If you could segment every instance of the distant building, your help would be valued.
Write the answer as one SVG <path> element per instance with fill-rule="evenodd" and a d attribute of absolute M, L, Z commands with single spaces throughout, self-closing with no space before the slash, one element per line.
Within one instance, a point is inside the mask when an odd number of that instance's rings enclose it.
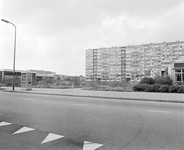
<path fill-rule="evenodd" d="M 39 81 L 45 80 L 54 79 L 54 75 L 56 75 L 56 73 L 51 71 L 39 70 L 35 70 L 31 69 L 27 71 L 34 72 L 36 73 L 36 80 Z"/>
<path fill-rule="evenodd" d="M 3 80 L 8 79 L 12 79 L 13 77 L 13 70 L 11 69 L 0 69 L 0 81 L 3 82 Z M 22 70 L 15 70 L 15 71 L 14 75 L 16 76 L 14 76 L 16 80 L 16 78 L 21 78 L 21 73 L 26 71 Z M 32 72 L 32 76 L 34 80 L 36 77 L 36 73 L 34 72 Z"/>
<path fill-rule="evenodd" d="M 55 80 L 64 81 L 66 79 L 67 75 L 63 75 L 58 74 L 54 75 L 54 77 Z"/>
<path fill-rule="evenodd" d="M 86 80 L 90 81 L 93 80 L 110 81 L 133 80 L 139 80 L 143 77 L 147 76 L 149 77 L 153 77 L 157 75 L 164 75 L 168 66 L 176 62 L 184 61 L 184 41 L 175 41 L 177 42 L 172 42 L 154 43 L 138 45 L 132 45 L 120 47 L 113 47 L 93 49 L 86 49 Z"/>
<path fill-rule="evenodd" d="M 56 72 L 40 70 L 15 70 L 15 79 L 17 78 L 21 78 L 21 73 L 30 72 L 32 73 L 33 81 L 37 81 L 37 82 L 45 80 L 51 80 L 66 81 L 66 80 L 68 81 L 72 81 L 74 78 L 80 80 L 80 81 L 84 81 L 85 79 L 85 77 L 81 76 L 72 76 L 56 74 Z M 13 70 L 11 69 L 0 69 L 0 82 L 1 84 L 4 80 L 8 79 L 12 79 L 13 77 Z"/>

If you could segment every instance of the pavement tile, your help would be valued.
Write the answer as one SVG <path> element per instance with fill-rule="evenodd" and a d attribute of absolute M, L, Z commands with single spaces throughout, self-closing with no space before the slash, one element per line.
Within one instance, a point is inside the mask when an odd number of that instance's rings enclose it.
<path fill-rule="evenodd" d="M 184 94 L 170 93 L 158 93 L 140 92 L 125 92 L 99 91 L 94 91 L 78 89 L 49 89 L 37 88 L 33 88 L 32 91 L 26 91 L 16 87 L 14 92 L 34 93 L 39 94 L 49 94 L 53 95 L 72 96 L 95 97 L 108 98 L 123 99 L 142 100 L 152 100 L 156 101 L 156 100 L 160 101 L 173 102 L 177 102 L 184 103 Z M 10 91 L 12 90 L 11 87 L 3 87 L 4 91 Z"/>

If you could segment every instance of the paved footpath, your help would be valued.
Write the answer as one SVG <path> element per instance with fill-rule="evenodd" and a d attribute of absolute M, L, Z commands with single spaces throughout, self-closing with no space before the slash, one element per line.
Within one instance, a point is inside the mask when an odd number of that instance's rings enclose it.
<path fill-rule="evenodd" d="M 156 101 L 163 102 L 180 103 L 184 103 L 184 94 L 170 93 L 160 93 L 142 92 L 125 92 L 99 91 L 95 91 L 79 89 L 56 89 L 38 88 L 34 88 L 30 91 L 26 91 L 21 89 L 22 88 L 15 87 L 15 89 L 13 92 L 23 93 L 38 94 L 54 95 L 67 96 L 89 97 L 96 98 L 116 99 L 123 100 L 128 100 L 147 101 Z M 12 88 L 10 87 L 1 87 L 1 91 L 6 92 L 12 92 Z"/>

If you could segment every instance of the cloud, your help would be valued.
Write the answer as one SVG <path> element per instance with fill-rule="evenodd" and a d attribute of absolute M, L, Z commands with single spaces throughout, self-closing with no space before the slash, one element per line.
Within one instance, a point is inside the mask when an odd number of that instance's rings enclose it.
<path fill-rule="evenodd" d="M 99 25 L 106 17 L 114 17 L 119 16 L 127 12 L 130 16 L 139 16 L 150 17 L 155 15 L 159 15 L 159 14 L 169 10 L 179 5 L 183 1 L 179 0 L 172 1 L 174 0 L 137 0 L 139 1 L 131 0 L 105 0 L 107 1 L 101 0 L 76 0 L 78 1 L 72 0 L 56 0 L 52 1 L 48 0 L 19 0 L 13 1 L 15 0 L 11 0 L 7 1 L 3 1 L 2 6 L 2 15 L 9 14 L 8 18 L 13 18 L 17 23 L 26 24 L 31 24 L 31 29 L 32 29 L 39 34 L 46 35 L 51 34 L 55 34 L 59 32 L 63 32 L 64 30 L 68 30 L 71 28 L 87 28 L 91 26 Z"/>
<path fill-rule="evenodd" d="M 139 15 L 133 15 L 133 16 L 128 13 L 125 13 L 121 15 L 114 17 L 107 17 L 102 23 L 100 31 L 102 38 L 106 44 L 104 45 L 123 45 L 149 43 L 155 42 L 170 41 L 180 40 L 184 39 L 183 29 L 184 29 L 183 25 L 184 21 L 184 12 L 183 14 L 184 7 L 184 3 L 182 3 L 176 7 L 172 7 L 174 8 L 170 10 L 169 9 L 165 12 L 158 15 L 154 15 L 151 17 L 147 17 Z"/>

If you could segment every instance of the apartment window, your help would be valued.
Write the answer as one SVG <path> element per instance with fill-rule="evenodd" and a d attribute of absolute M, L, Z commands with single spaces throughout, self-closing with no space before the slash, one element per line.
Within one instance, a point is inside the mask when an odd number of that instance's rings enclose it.
<path fill-rule="evenodd" d="M 175 75 L 176 81 L 181 81 L 181 73 L 176 73 Z"/>

